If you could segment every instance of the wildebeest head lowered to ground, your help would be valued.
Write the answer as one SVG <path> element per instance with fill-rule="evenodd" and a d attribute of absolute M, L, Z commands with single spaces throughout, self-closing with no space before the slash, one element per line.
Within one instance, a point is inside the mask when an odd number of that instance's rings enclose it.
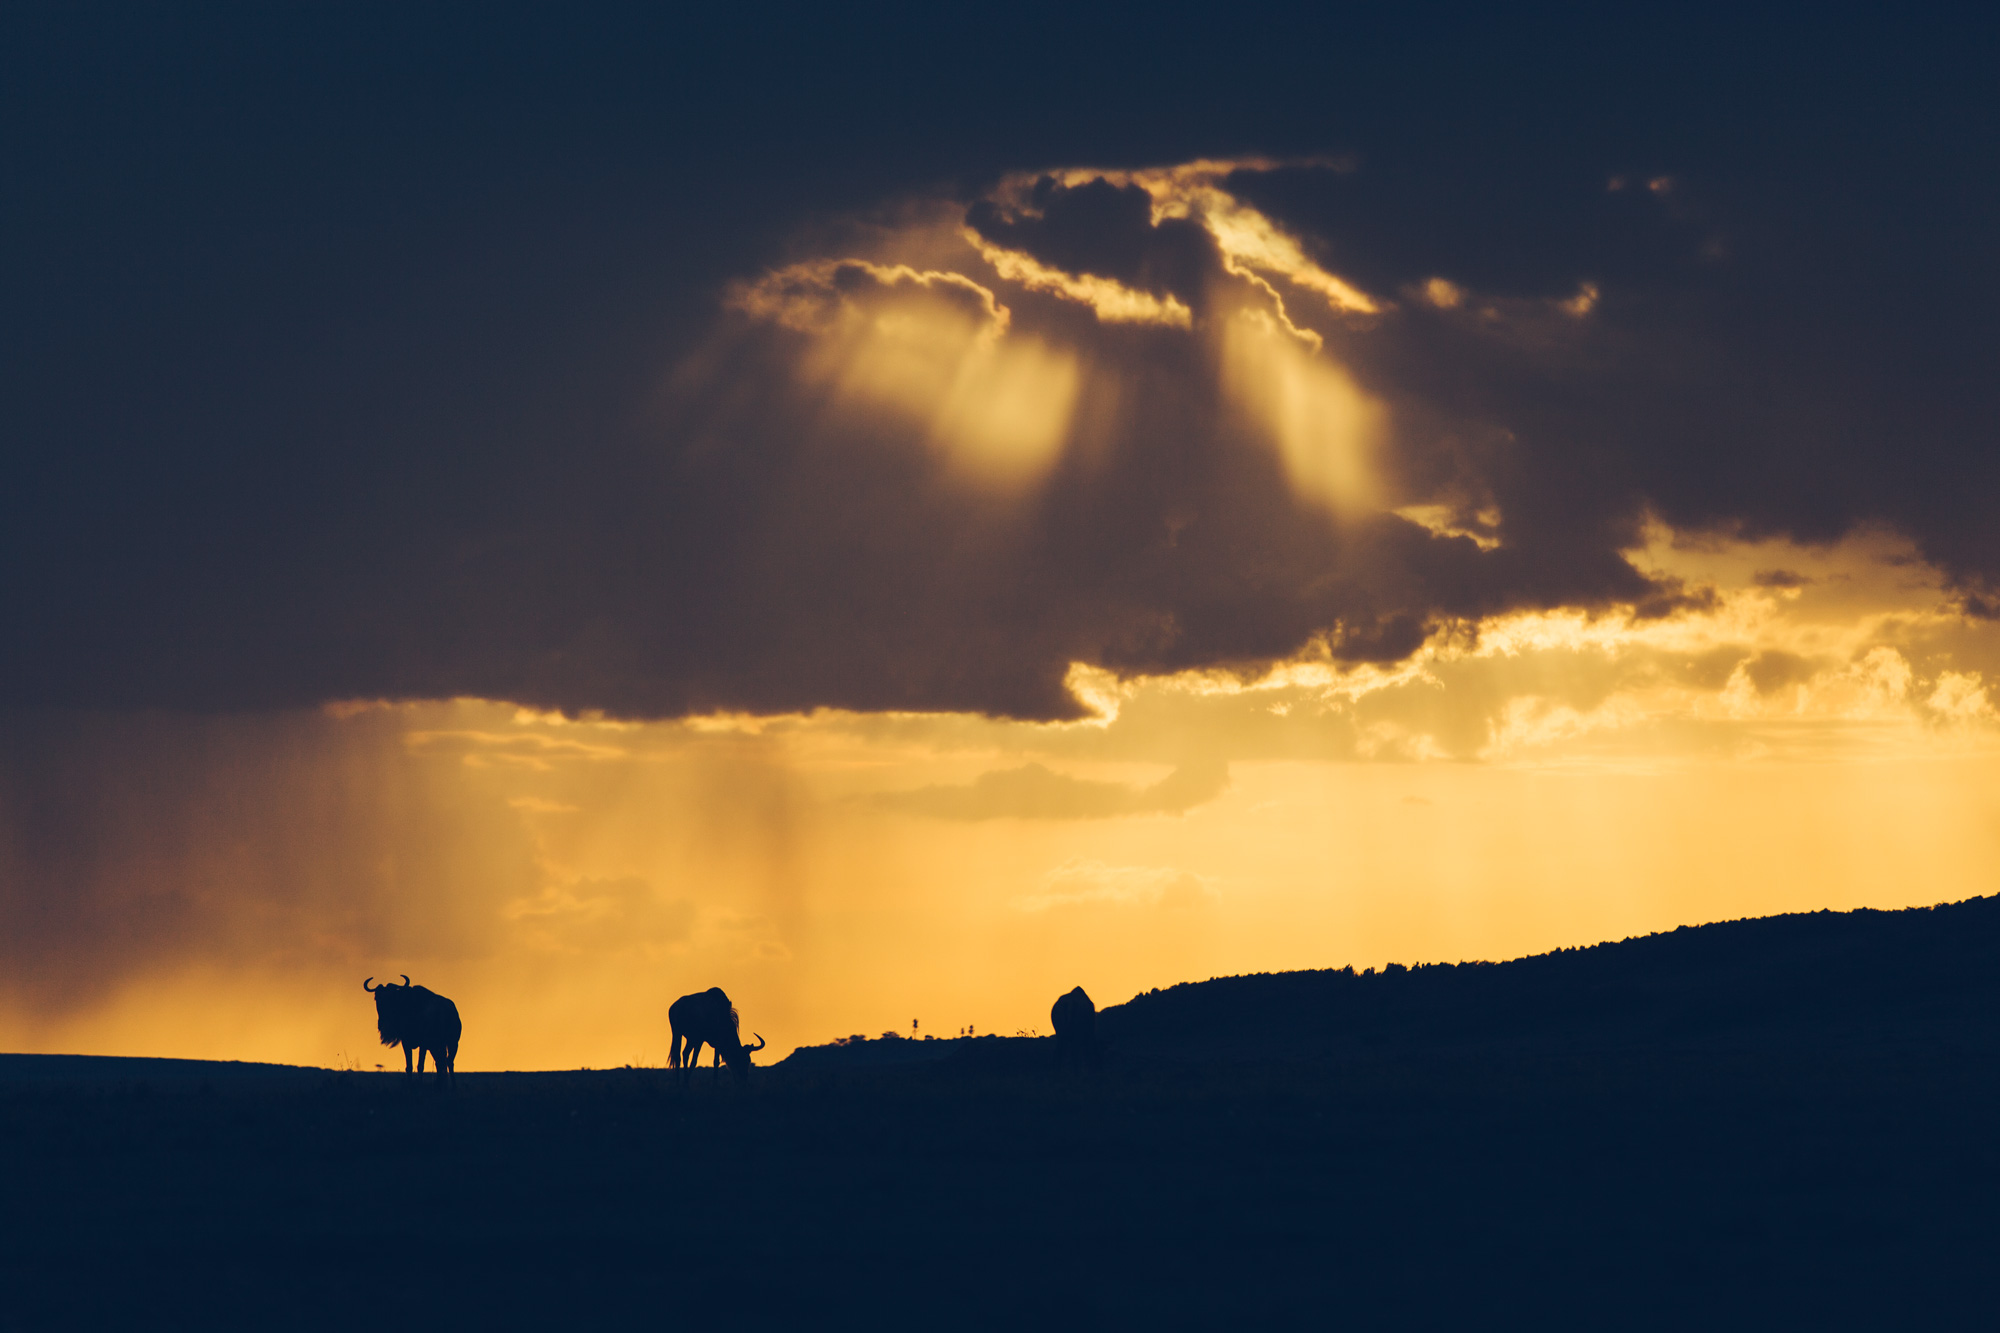
<path fill-rule="evenodd" d="M 1059 1067 L 1084 1066 L 1095 1062 L 1098 1052 L 1095 1034 L 1096 1009 L 1093 1001 L 1079 985 L 1058 999 L 1052 1007 L 1051 1018 L 1057 1041 L 1057 1059 Z"/>
<path fill-rule="evenodd" d="M 720 1066 L 726 1060 L 738 1081 L 747 1079 L 753 1053 L 764 1048 L 765 1042 L 758 1033 L 756 1046 L 746 1046 L 740 1041 L 739 1016 L 725 992 L 717 986 L 706 991 L 681 997 L 670 1006 L 669 1017 L 672 1036 L 670 1068 L 681 1070 L 680 1080 L 684 1086 L 705 1044 L 714 1048 L 718 1080 Z"/>
<path fill-rule="evenodd" d="M 449 1081 L 455 1084 L 455 1060 L 463 1027 L 454 1002 L 422 986 L 412 985 L 406 973 L 401 984 L 389 983 L 373 986 L 371 977 L 364 981 L 364 990 L 374 994 L 381 1043 L 386 1046 L 401 1045 L 405 1051 L 406 1074 L 412 1073 L 412 1053 L 415 1057 L 414 1073 L 421 1077 L 426 1053 L 434 1061 L 439 1082 Z"/>

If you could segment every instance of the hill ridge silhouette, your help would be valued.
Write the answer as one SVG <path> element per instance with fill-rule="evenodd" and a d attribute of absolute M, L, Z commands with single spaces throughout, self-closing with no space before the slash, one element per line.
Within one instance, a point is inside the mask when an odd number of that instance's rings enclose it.
<path fill-rule="evenodd" d="M 1149 990 L 1102 1011 L 1105 1037 L 1129 1049 L 1212 1043 L 1265 1054 L 1274 1043 L 1303 1040 L 1319 1045 L 1506 1041 L 1555 1038 L 1593 1042 L 1711 1037 L 1780 1023 L 1805 1031 L 1867 1023 L 1969 1019 L 1977 1005 L 2000 999 L 1994 964 L 2000 957 L 2000 897 L 1984 896 L 1926 907 L 1807 912 L 1706 923 L 1501 961 L 1436 962 L 1356 972 L 1351 967 L 1234 975 Z"/>

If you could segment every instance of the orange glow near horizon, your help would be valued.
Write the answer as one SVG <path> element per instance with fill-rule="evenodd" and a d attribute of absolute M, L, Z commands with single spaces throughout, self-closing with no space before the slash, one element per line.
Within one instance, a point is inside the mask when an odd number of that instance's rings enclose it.
<path fill-rule="evenodd" d="M 219 907 L 210 933 L 109 968 L 98 987 L 60 1004 L 14 996 L 0 1011 L 0 1048 L 372 1065 L 398 1058 L 376 1046 L 362 976 L 406 973 L 457 1000 L 466 1017 L 465 1070 L 663 1063 L 666 1005 L 679 994 L 722 984 L 777 1059 L 793 1047 L 852 1033 L 1046 1030 L 1048 1003 L 1079 983 L 1103 1006 L 1154 986 L 1238 972 L 1514 956 L 1719 919 L 1793 911 L 1924 904 L 1988 893 L 2000 832 L 2000 759 L 1985 682 L 2000 644 L 1990 628 L 1952 613 L 1935 582 L 1893 538 L 1865 533 L 1835 548 L 1682 542 L 1661 530 L 1635 560 L 1716 587 L 1711 605 L 1663 620 L 1528 613 L 1489 621 L 1476 643 L 1440 638 L 1398 667 L 1343 669 L 1309 655 L 1253 681 L 1211 674 L 1128 681 L 1079 670 L 1073 683 L 1103 714 L 1083 724 L 1027 724 L 956 715 L 716 717 L 657 723 L 570 721 L 482 701 L 346 706 L 237 728 L 235 745 L 274 756 L 251 780 L 233 767 L 184 779 L 231 818 L 158 839 L 101 871 Z"/>

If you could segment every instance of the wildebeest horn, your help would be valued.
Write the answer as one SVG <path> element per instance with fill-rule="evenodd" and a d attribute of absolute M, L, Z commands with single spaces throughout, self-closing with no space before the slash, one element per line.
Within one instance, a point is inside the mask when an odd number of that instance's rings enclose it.
<path fill-rule="evenodd" d="M 746 1052 L 753 1052 L 763 1050 L 766 1044 L 760 1034 L 753 1033 L 757 1038 L 757 1043 L 754 1047 L 745 1047 Z"/>
<path fill-rule="evenodd" d="M 371 992 L 375 989 L 370 983 L 372 983 L 372 976 L 364 980 L 364 991 Z"/>
<path fill-rule="evenodd" d="M 403 985 L 406 987 L 410 985 L 410 979 L 407 974 L 401 974 L 403 977 Z"/>

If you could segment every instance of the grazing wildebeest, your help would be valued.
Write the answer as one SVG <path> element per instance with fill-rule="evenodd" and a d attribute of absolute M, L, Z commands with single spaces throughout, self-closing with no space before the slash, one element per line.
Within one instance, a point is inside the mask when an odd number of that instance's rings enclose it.
<path fill-rule="evenodd" d="M 757 1045 L 747 1047 L 740 1041 L 739 1016 L 725 992 L 718 987 L 682 997 L 670 1005 L 669 1016 L 672 1037 L 670 1068 L 680 1070 L 680 1083 L 685 1086 L 705 1044 L 714 1048 L 717 1080 L 722 1063 L 727 1060 L 738 1082 L 746 1080 L 751 1066 L 751 1054 L 764 1048 L 764 1039 L 757 1033 Z"/>
<path fill-rule="evenodd" d="M 1095 1035 L 1096 1010 L 1094 1004 L 1082 987 L 1078 986 L 1055 1002 L 1051 1011 L 1051 1020 L 1056 1035 L 1058 1068 L 1066 1068 L 1072 1065 L 1087 1066 L 1095 1061 L 1097 1051 Z"/>
<path fill-rule="evenodd" d="M 378 1030 L 383 1046 L 401 1045 L 405 1051 L 406 1075 L 412 1074 L 412 1052 L 416 1053 L 414 1073 L 420 1079 L 427 1053 L 435 1063 L 437 1081 L 455 1083 L 455 1060 L 463 1027 L 454 1002 L 422 986 L 412 985 L 406 973 L 402 984 L 388 983 L 373 987 L 371 977 L 364 981 L 364 990 L 374 994 L 378 1016 Z"/>

